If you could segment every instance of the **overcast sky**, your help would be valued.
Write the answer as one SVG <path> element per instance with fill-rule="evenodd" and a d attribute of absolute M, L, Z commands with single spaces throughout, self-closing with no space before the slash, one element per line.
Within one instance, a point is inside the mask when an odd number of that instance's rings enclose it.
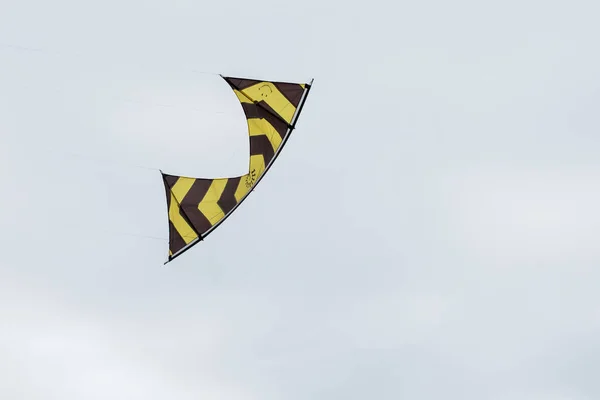
<path fill-rule="evenodd" d="M 0 203 L 0 399 L 13 400 L 194 400 L 329 400 L 334 399 L 587 400 L 600 398 L 600 245 L 600 160 L 600 99 L 598 1 L 516 1 L 327 2 L 110 0 L 98 2 L 19 0 L 0 5 L 0 177 L 4 188 Z M 315 83 L 292 138 L 259 187 L 237 211 L 204 242 L 167 265 L 167 209 L 159 171 L 207 178 L 244 174 L 248 164 L 248 140 L 241 106 L 217 73 L 233 76 Z"/>

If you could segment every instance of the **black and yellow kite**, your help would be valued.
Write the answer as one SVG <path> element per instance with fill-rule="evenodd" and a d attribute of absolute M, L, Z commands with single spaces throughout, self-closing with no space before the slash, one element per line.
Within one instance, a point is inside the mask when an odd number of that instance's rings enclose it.
<path fill-rule="evenodd" d="M 169 262 L 201 241 L 222 223 L 245 199 L 262 178 L 278 156 L 294 128 L 312 84 L 263 81 L 222 76 L 232 89 L 239 100 L 246 116 L 250 143 L 250 160 L 248 173 L 242 176 L 228 178 L 208 179 L 168 175 L 161 172 L 166 191 L 169 222 Z"/>

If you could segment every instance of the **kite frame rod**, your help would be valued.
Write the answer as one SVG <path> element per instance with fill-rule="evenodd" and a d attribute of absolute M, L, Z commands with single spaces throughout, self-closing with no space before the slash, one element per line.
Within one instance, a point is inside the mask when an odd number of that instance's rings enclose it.
<path fill-rule="evenodd" d="M 257 180 L 253 186 L 240 200 L 222 219 L 210 228 L 202 235 L 197 232 L 198 237 L 192 241 L 185 247 L 178 252 L 170 256 L 164 264 L 168 263 L 184 253 L 198 243 L 202 241 L 228 218 L 244 201 L 264 177 L 281 152 L 295 127 L 297 121 L 303 108 L 314 81 L 314 77 L 307 85 L 306 83 L 306 88 L 301 99 L 298 107 L 294 115 L 280 146 L 277 150 L 261 175 Z"/>

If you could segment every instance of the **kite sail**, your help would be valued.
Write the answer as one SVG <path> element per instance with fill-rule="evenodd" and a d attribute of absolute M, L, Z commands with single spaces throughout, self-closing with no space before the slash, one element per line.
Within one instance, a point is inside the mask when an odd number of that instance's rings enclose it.
<path fill-rule="evenodd" d="M 248 174 L 237 177 L 210 179 L 170 175 L 161 172 L 166 191 L 169 222 L 169 262 L 201 241 L 222 223 L 245 199 L 263 177 L 278 156 L 294 128 L 311 86 L 312 82 L 304 84 L 284 82 L 266 81 L 221 76 L 231 87 L 240 102 L 246 117 L 250 144 L 250 158 Z"/>

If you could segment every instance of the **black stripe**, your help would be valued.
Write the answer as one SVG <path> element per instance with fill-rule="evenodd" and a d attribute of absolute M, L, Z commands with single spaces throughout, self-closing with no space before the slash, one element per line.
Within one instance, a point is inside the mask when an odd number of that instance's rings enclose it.
<path fill-rule="evenodd" d="M 237 177 L 235 178 L 229 178 L 223 191 L 220 198 L 217 203 L 224 213 L 225 215 L 232 210 L 237 203 L 237 201 L 235 197 L 235 193 L 239 184 L 241 177 Z"/>
<path fill-rule="evenodd" d="M 181 202 L 181 208 L 196 231 L 201 234 L 211 227 L 210 221 L 202 214 L 198 208 L 199 203 L 200 203 L 210 187 L 212 180 L 202 179 L 195 180 L 190 189 Z"/>
<path fill-rule="evenodd" d="M 174 254 L 181 249 L 186 246 L 186 244 L 183 238 L 177 230 L 172 222 L 169 219 L 169 247 L 170 251 Z"/>
<path fill-rule="evenodd" d="M 260 105 L 247 103 L 241 103 L 245 114 L 247 119 L 258 118 L 264 119 L 272 125 L 282 139 L 285 135 L 288 125 L 282 118 L 275 115 L 260 106 L 263 106 L 270 108 L 267 103 L 259 102 Z"/>
<path fill-rule="evenodd" d="M 272 146 L 267 136 L 265 135 L 258 135 L 256 136 L 250 136 L 250 154 L 253 155 L 263 154 L 265 166 L 267 166 L 275 154 Z"/>
<path fill-rule="evenodd" d="M 302 97 L 304 90 L 299 84 L 291 83 L 273 82 L 274 85 L 290 103 L 297 107 Z"/>
<path fill-rule="evenodd" d="M 261 82 L 262 81 L 249 79 L 235 78 L 224 77 L 224 78 L 229 85 L 234 89 L 238 90 L 242 90 L 252 86 L 256 84 L 261 83 Z"/>
<path fill-rule="evenodd" d="M 166 174 L 162 174 L 163 176 L 163 180 L 167 188 L 170 189 L 176 184 L 178 179 L 179 179 L 179 176 L 168 175 Z"/>

